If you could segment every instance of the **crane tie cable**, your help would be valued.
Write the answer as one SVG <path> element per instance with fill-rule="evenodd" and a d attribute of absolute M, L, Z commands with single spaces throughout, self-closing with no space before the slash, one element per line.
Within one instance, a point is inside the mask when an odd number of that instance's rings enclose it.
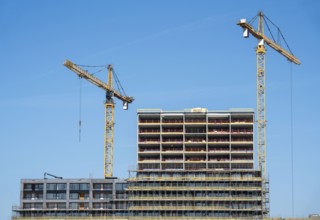
<path fill-rule="evenodd" d="M 80 86 L 79 91 L 79 142 L 81 142 L 81 133 L 82 117 L 82 81 L 80 76 L 79 78 L 79 88 Z"/>
<path fill-rule="evenodd" d="M 127 96 L 123 88 L 117 75 L 115 71 L 114 70 L 113 68 L 114 77 L 116 84 L 118 88 L 118 90 L 120 93 L 121 94 L 125 96 Z"/>
<path fill-rule="evenodd" d="M 294 212 L 295 214 L 294 207 L 294 140 L 293 121 L 293 76 L 292 63 L 290 63 L 290 122 L 291 142 L 291 171 L 292 193 L 292 217 L 294 217 Z"/>
<path fill-rule="evenodd" d="M 279 27 L 266 16 L 264 14 L 264 18 L 266 18 L 271 24 L 275 26 L 278 31 L 278 33 L 281 37 L 285 43 L 288 49 L 293 56 L 293 53 L 290 48 L 287 42 L 284 37 L 284 36 L 281 31 Z M 267 24 L 266 20 L 265 21 Z"/>

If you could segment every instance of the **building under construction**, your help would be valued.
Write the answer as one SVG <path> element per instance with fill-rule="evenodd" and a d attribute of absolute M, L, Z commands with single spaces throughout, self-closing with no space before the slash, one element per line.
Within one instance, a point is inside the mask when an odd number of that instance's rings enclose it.
<path fill-rule="evenodd" d="M 134 176 L 128 179 L 129 186 L 128 190 L 129 208 L 129 213 L 134 216 L 163 216 L 202 217 L 253 218 L 260 218 L 267 214 L 268 210 L 263 208 L 269 206 L 262 204 L 262 183 L 261 172 L 254 169 L 253 127 L 254 117 L 253 109 L 237 109 L 226 111 L 209 111 L 204 108 L 195 108 L 182 111 L 164 111 L 155 109 L 147 110 L 138 110 L 138 168 Z"/>
<path fill-rule="evenodd" d="M 253 125 L 254 121 L 254 114 L 252 109 L 232 109 L 228 111 L 211 111 L 204 108 L 195 108 L 181 111 L 163 111 L 159 109 L 138 110 L 138 118 L 137 169 L 130 172 L 130 176 L 127 180 L 111 179 L 30 179 L 21 181 L 21 194 L 20 207 L 14 207 L 15 218 L 25 217 L 82 216 L 144 217 L 219 218 L 227 218 L 260 219 L 268 213 L 268 204 L 263 204 L 262 195 L 262 183 L 261 172 L 254 169 Z"/>

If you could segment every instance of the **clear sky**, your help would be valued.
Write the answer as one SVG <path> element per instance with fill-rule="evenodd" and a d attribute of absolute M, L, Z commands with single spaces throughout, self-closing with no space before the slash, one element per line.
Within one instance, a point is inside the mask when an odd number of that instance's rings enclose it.
<path fill-rule="evenodd" d="M 115 112 L 115 140 L 114 175 L 123 178 L 128 177 L 128 170 L 136 165 L 136 110 L 142 108 L 160 108 L 166 110 L 179 110 L 195 107 L 203 107 L 213 110 L 227 110 L 231 108 L 256 108 L 256 66 L 255 47 L 257 42 L 253 37 L 244 40 L 241 28 L 235 24 L 240 18 L 253 18 L 260 9 L 280 27 L 293 52 L 302 62 L 301 66 L 291 65 L 284 57 L 268 47 L 266 68 L 267 80 L 267 161 L 270 180 L 270 200 L 271 216 L 306 216 L 311 213 L 320 213 L 319 141 L 315 138 L 319 135 L 320 113 L 319 94 L 320 72 L 317 66 L 320 60 L 319 50 L 320 21 L 319 17 L 320 1 L 315 0 L 269 1 L 196 0 L 80 1 L 0 0 L 0 145 L 1 149 L 0 170 L 0 219 L 10 220 L 12 205 L 19 205 L 20 178 L 43 178 L 44 171 L 66 178 L 103 178 L 104 92 L 84 80 L 80 81 L 76 75 L 62 65 L 66 58 L 80 64 L 95 65 L 112 64 L 127 94 L 136 97 L 128 112 L 123 110 L 119 100 Z M 291 151 L 292 147 L 294 170 L 294 211 L 292 205 Z M 79 139 L 80 84 L 82 93 L 81 103 L 82 126 L 81 143 Z M 291 112 L 293 112 L 293 136 L 291 136 Z M 96 75 L 106 81 L 106 72 Z M 291 84 L 293 100 L 291 109 Z"/>

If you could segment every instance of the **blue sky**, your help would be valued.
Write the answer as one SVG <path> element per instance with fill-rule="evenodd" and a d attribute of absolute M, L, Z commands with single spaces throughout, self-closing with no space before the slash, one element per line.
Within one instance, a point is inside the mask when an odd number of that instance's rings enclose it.
<path fill-rule="evenodd" d="M 0 219 L 10 219 L 12 205 L 19 203 L 20 178 L 43 178 L 43 173 L 48 172 L 66 178 L 103 178 L 104 92 L 82 79 L 82 135 L 79 143 L 79 100 L 80 82 L 76 75 L 62 65 L 66 58 L 80 64 L 95 65 L 112 64 L 127 94 L 137 98 L 128 111 L 123 111 L 119 100 L 115 112 L 115 175 L 124 178 L 128 177 L 128 169 L 136 165 L 136 110 L 142 108 L 160 108 L 166 110 L 181 110 L 185 108 L 204 107 L 213 110 L 226 110 L 230 108 L 256 108 L 256 62 L 255 52 L 256 40 L 252 37 L 248 39 L 242 39 L 242 30 L 236 24 L 240 18 L 253 18 L 260 9 L 280 27 L 294 53 L 302 62 L 301 66 L 292 65 L 270 47 L 266 56 L 267 92 L 267 160 L 270 185 L 271 216 L 306 216 L 311 213 L 320 213 L 319 197 L 320 193 L 319 157 L 320 147 L 316 138 L 319 132 L 319 92 L 320 74 L 317 65 L 320 60 L 319 51 L 320 20 L 317 14 L 320 8 L 320 2 L 315 0 L 271 1 L 214 1 L 210 0 L 116 1 L 80 1 L 0 0 L 0 61 L 0 121 L 1 172 L 0 191 Z M 294 210 L 292 210 L 291 151 L 293 145 L 294 172 Z M 293 136 L 291 136 L 291 109 L 293 113 Z M 291 75 L 293 90 L 293 102 L 291 107 Z M 107 73 L 96 75 L 105 81 Z"/>

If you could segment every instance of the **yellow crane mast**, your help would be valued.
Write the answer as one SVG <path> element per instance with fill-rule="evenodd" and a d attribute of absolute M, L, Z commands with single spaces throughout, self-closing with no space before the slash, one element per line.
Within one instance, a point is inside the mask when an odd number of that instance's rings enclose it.
<path fill-rule="evenodd" d="M 301 62 L 290 52 L 286 50 L 274 41 L 267 37 L 264 32 L 264 28 L 265 16 L 262 11 L 257 14 L 258 19 L 258 30 L 256 31 L 245 19 L 241 19 L 238 25 L 243 28 L 243 37 L 248 38 L 250 33 L 258 40 L 258 44 L 256 48 L 257 70 L 257 131 L 258 135 L 257 139 L 258 149 L 258 167 L 261 171 L 262 177 L 262 200 L 264 216 L 268 215 L 269 211 L 267 195 L 268 193 L 267 185 L 266 166 L 266 122 L 267 124 L 266 115 L 266 102 L 265 65 L 265 56 L 266 52 L 265 45 L 266 44 L 281 54 L 289 60 L 289 61 L 299 65 Z"/>
<path fill-rule="evenodd" d="M 66 60 L 63 65 L 75 73 L 80 77 L 85 79 L 97 86 L 106 91 L 105 114 L 105 129 L 104 152 L 104 174 L 105 178 L 109 178 L 113 177 L 113 162 L 114 140 L 114 108 L 115 104 L 113 98 L 114 97 L 118 98 L 119 100 L 123 101 L 123 109 L 126 110 L 128 109 L 128 104 L 133 102 L 133 97 L 124 95 L 114 89 L 112 83 L 113 73 L 113 69 L 111 65 L 108 66 L 108 82 L 106 83 L 102 81 L 88 72 L 72 62 L 68 60 Z"/>

